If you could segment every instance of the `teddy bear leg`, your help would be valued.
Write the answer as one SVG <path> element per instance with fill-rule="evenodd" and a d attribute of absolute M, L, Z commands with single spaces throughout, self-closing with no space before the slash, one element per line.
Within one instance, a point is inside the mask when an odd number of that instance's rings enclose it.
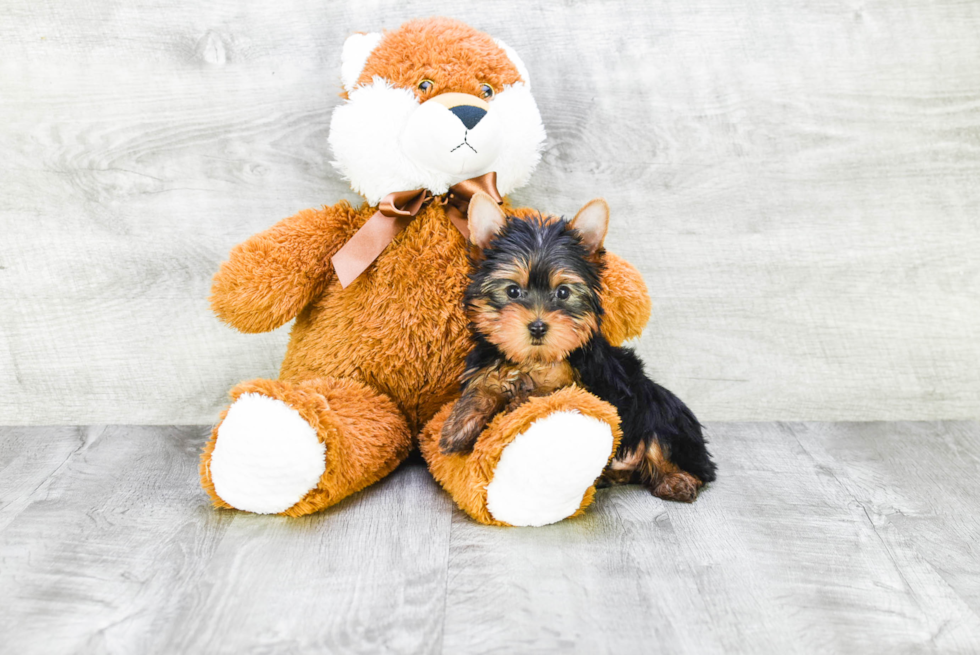
<path fill-rule="evenodd" d="M 222 415 L 202 454 L 200 470 L 202 485 L 216 506 L 253 512 L 299 516 L 322 510 L 387 475 L 408 455 L 412 440 L 404 417 L 388 397 L 357 381 L 331 378 L 322 378 L 300 382 L 258 379 L 239 384 L 231 391 L 232 403 Z"/>
<path fill-rule="evenodd" d="M 510 413 L 498 415 L 488 426 L 470 452 L 446 454 L 438 448 L 441 429 L 451 410 L 452 404 L 443 407 L 424 429 L 419 442 L 420 449 L 437 481 L 472 518 L 484 524 L 523 526 L 541 526 L 581 514 L 593 499 L 596 481 L 617 449 L 621 436 L 616 409 L 578 387 L 568 387 L 549 396 L 532 398 Z"/>

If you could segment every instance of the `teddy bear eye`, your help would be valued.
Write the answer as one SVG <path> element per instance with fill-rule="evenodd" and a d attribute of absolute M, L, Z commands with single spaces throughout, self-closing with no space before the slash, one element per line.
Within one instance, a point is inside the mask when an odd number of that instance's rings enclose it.
<path fill-rule="evenodd" d="M 515 284 L 507 286 L 506 290 L 507 296 L 512 299 L 518 299 L 521 295 L 521 290 L 519 286 Z"/>
<path fill-rule="evenodd" d="M 428 79 L 422 79 L 418 85 L 418 89 L 423 93 L 427 93 L 434 87 L 434 83 Z"/>
<path fill-rule="evenodd" d="M 570 289 L 566 286 L 563 285 L 558 287 L 555 293 L 557 299 L 563 301 L 569 299 L 571 293 Z"/>
<path fill-rule="evenodd" d="M 484 83 L 480 85 L 480 94 L 483 99 L 488 99 L 494 96 L 495 92 L 493 88 L 490 84 Z"/>

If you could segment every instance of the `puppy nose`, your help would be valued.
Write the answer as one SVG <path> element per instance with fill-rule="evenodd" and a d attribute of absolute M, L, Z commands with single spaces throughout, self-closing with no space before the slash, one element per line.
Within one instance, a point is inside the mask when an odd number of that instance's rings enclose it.
<path fill-rule="evenodd" d="M 483 108 L 470 105 L 460 105 L 455 107 L 450 108 L 450 112 L 457 116 L 468 130 L 472 130 L 487 113 Z"/>
<path fill-rule="evenodd" d="M 538 319 L 528 325 L 529 331 L 532 337 L 536 338 L 540 338 L 544 336 L 548 330 L 548 326 L 542 320 Z"/>

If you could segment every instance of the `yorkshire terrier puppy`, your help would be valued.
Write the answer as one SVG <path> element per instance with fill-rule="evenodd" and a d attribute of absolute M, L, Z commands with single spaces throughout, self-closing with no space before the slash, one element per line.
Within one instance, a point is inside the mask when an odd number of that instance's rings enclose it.
<path fill-rule="evenodd" d="M 601 333 L 602 306 L 600 293 L 604 251 L 602 245 L 608 226 L 609 209 L 600 198 L 587 203 L 570 222 L 556 217 L 508 218 L 490 197 L 479 193 L 472 198 L 468 212 L 473 268 L 464 300 L 475 347 L 467 357 L 461 395 L 442 428 L 440 447 L 446 453 L 470 450 L 485 427 L 497 413 L 513 409 L 532 396 L 545 396 L 564 386 L 577 384 L 616 407 L 624 436 L 614 459 L 604 472 L 600 484 L 643 483 L 656 497 L 692 503 L 702 485 L 715 479 L 715 465 L 710 458 L 698 419 L 680 399 L 645 376 L 642 362 L 631 349 L 612 346 Z"/>

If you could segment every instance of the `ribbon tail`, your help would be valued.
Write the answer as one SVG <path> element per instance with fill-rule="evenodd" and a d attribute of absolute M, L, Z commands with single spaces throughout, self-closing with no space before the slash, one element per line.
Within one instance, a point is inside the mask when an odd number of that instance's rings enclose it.
<path fill-rule="evenodd" d="M 346 288 L 377 259 L 391 241 L 414 219 L 413 215 L 388 217 L 380 211 L 376 211 L 368 220 L 336 253 L 331 260 L 342 288 Z"/>
<path fill-rule="evenodd" d="M 379 208 L 331 259 L 341 286 L 345 289 L 374 262 L 397 235 L 408 226 L 421 209 L 433 196 L 424 189 L 389 193 L 379 204 Z M 491 172 L 479 177 L 465 180 L 450 188 L 443 202 L 446 206 L 446 213 L 451 222 L 465 239 L 469 240 L 468 222 L 466 216 L 469 201 L 476 192 L 485 192 L 500 204 L 503 200 L 496 189 L 496 172 Z"/>
<path fill-rule="evenodd" d="M 447 215 L 452 223 L 468 243 L 469 240 L 470 233 L 469 231 L 467 219 L 454 207 L 450 206 L 447 210 Z"/>

